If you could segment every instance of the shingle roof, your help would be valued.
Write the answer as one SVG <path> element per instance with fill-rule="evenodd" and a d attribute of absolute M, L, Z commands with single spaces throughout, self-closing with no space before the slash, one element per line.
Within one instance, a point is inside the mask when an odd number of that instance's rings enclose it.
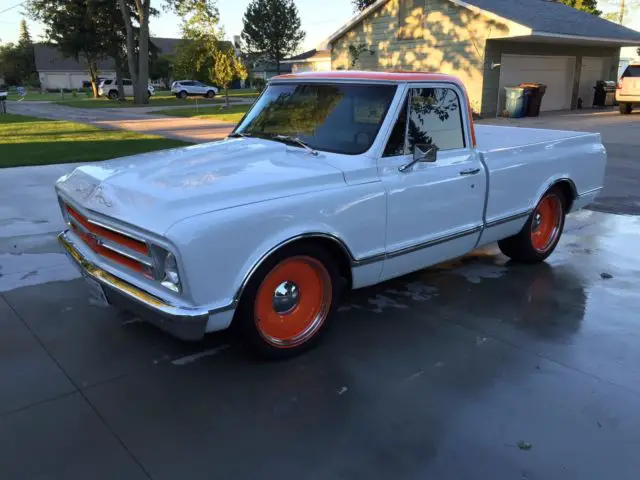
<path fill-rule="evenodd" d="M 299 61 L 306 60 L 313 57 L 317 54 L 319 54 L 319 56 L 323 56 L 330 57 L 330 51 L 324 50 L 313 49 L 302 53 L 285 59 L 285 61 Z"/>
<path fill-rule="evenodd" d="M 37 71 L 56 71 L 83 72 L 87 70 L 87 65 L 86 60 L 81 56 L 78 62 L 72 58 L 66 58 L 52 45 L 41 43 L 35 43 L 34 48 L 36 67 Z M 175 48 L 182 39 L 157 37 L 153 37 L 149 39 L 160 51 L 160 55 L 175 55 Z M 100 71 L 113 71 L 115 67 L 112 59 L 105 59 L 100 61 L 98 66 Z M 223 44 L 231 46 L 231 42 L 223 42 Z"/>
<path fill-rule="evenodd" d="M 564 35 L 593 38 L 619 42 L 623 45 L 627 42 L 634 44 L 640 41 L 640 32 L 624 27 L 566 5 L 556 0 L 449 0 L 450 2 L 460 6 L 472 9 L 476 8 L 493 14 L 526 27 L 537 33 L 545 33 L 553 35 Z M 390 0 L 379 0 L 359 14 L 353 17 L 343 26 L 326 40 L 330 43 L 340 37 L 363 19 L 385 4 Z"/>
<path fill-rule="evenodd" d="M 624 40 L 640 41 L 640 32 L 627 28 L 552 0 L 465 0 L 465 2 L 530 28 L 537 32 L 544 32 L 558 34 Z"/>

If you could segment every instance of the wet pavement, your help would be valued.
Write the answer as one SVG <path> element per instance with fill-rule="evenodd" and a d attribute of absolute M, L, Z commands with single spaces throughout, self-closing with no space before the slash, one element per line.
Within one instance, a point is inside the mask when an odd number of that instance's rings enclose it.
<path fill-rule="evenodd" d="M 640 241 L 640 218 L 583 211 L 571 217 L 559 248 L 544 265 L 526 266 L 512 264 L 493 248 L 478 251 L 464 258 L 351 294 L 343 303 L 331 333 L 317 351 L 291 361 L 272 363 L 253 362 L 224 334 L 215 334 L 198 343 L 182 343 L 143 323 L 118 317 L 112 311 L 91 304 L 83 280 L 60 281 L 15 289 L 0 294 L 0 461 L 4 479 L 61 478 L 283 478 L 406 479 L 636 479 L 640 462 L 635 454 L 640 444 L 640 338 L 638 279 L 640 264 L 635 247 Z"/>
<path fill-rule="evenodd" d="M 640 465 L 636 452 L 640 445 L 640 312 L 639 273 L 640 216 L 614 214 L 635 212 L 639 176 L 627 153 L 609 160 L 619 170 L 608 171 L 604 201 L 591 207 L 615 213 L 584 211 L 571 215 L 558 248 L 545 264 L 530 266 L 512 264 L 493 246 L 454 261 L 351 294 L 341 305 L 332 331 L 317 350 L 288 362 L 262 363 L 250 360 L 225 333 L 213 334 L 200 343 L 181 342 L 144 323 L 92 304 L 84 283 L 56 244 L 55 234 L 63 227 L 52 187 L 54 180 L 74 167 L 70 165 L 0 170 L 0 479 L 153 479 L 212 478 L 396 479 L 636 480 Z M 613 115 L 598 121 L 605 140 L 630 153 L 638 140 L 630 134 L 632 121 L 620 125 Z M 571 120 L 544 120 L 549 128 L 574 128 Z"/>

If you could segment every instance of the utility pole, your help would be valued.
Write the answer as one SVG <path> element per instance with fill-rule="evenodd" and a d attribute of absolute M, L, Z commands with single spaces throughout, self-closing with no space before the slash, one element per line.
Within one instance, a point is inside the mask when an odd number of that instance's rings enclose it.
<path fill-rule="evenodd" d="M 625 14 L 625 0 L 621 0 L 620 4 L 619 17 L 619 24 L 623 26 L 623 22 Z"/>

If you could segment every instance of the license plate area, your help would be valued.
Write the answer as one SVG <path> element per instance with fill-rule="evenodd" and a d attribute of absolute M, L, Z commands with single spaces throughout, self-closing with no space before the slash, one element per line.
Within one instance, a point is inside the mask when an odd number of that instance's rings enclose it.
<path fill-rule="evenodd" d="M 109 303 L 102 287 L 101 284 L 92 278 L 87 274 L 83 271 L 82 275 L 86 282 L 89 288 L 90 298 L 90 303 L 103 307 L 109 306 Z"/>

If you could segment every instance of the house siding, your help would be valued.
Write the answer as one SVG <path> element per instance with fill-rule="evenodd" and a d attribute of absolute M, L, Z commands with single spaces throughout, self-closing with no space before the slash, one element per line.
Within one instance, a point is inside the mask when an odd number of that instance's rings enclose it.
<path fill-rule="evenodd" d="M 491 65 L 500 63 L 502 54 L 554 56 L 565 56 L 576 57 L 573 90 L 571 102 L 571 109 L 576 108 L 578 99 L 578 92 L 580 77 L 580 71 L 583 57 L 605 57 L 605 68 L 602 74 L 602 80 L 617 80 L 617 66 L 619 62 L 620 49 L 615 47 L 602 47 L 546 44 L 518 42 L 502 40 L 487 40 L 486 45 L 484 67 L 484 79 L 482 91 L 481 112 L 483 116 L 496 116 L 498 98 L 500 94 L 499 89 L 500 67 L 491 69 Z"/>
<path fill-rule="evenodd" d="M 403 70 L 436 72 L 452 74 L 460 78 L 466 86 L 474 111 L 481 111 L 482 105 L 486 41 L 490 38 L 501 38 L 510 34 L 508 26 L 445 0 L 390 0 L 356 25 L 350 30 L 332 42 L 331 55 L 332 69 L 385 70 Z M 357 47 L 361 45 L 372 51 L 363 51 L 353 66 L 349 52 L 349 46 Z M 405 20 L 402 28 L 399 19 L 401 5 Z M 410 9 L 400 3 L 410 1 L 414 8 Z"/>

